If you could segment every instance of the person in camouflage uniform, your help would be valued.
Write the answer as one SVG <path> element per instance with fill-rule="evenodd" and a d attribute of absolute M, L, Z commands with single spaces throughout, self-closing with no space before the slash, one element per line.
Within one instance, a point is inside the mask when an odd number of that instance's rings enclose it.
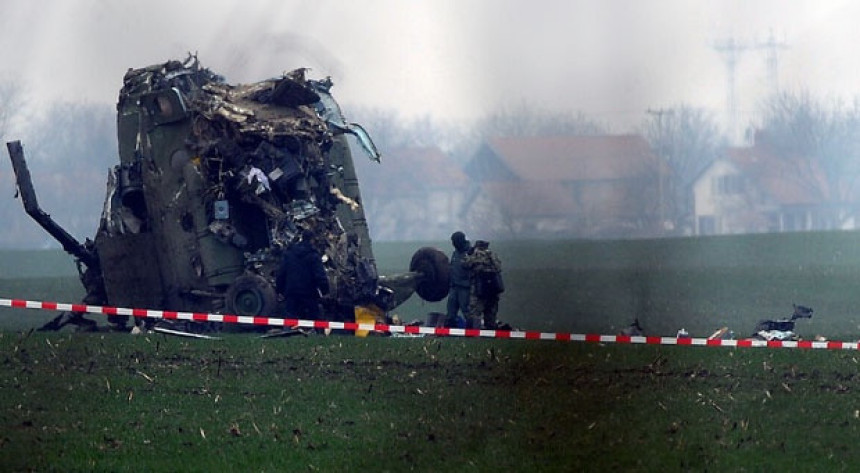
<path fill-rule="evenodd" d="M 471 252 L 463 258 L 463 267 L 470 271 L 471 288 L 470 295 L 468 328 L 481 328 L 481 323 L 483 318 L 483 329 L 495 329 L 497 325 L 496 316 L 498 310 L 499 292 L 485 293 L 480 290 L 478 281 L 482 274 L 491 273 L 501 273 L 501 263 L 499 259 L 489 248 L 489 242 L 478 240 Z"/>

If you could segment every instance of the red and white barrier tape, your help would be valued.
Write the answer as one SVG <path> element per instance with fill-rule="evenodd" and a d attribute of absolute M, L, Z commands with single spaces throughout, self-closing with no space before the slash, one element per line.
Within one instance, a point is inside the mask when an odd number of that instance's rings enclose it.
<path fill-rule="evenodd" d="M 266 317 L 239 316 L 230 314 L 220 314 L 139 309 L 87 305 L 0 298 L 0 306 L 15 308 L 75 312 L 108 315 L 121 315 L 145 318 L 240 324 L 262 326 L 311 328 L 353 331 L 364 330 L 386 332 L 398 334 L 474 337 L 508 339 L 547 340 L 578 342 L 634 344 L 727 347 L 752 347 L 851 350 L 860 349 L 860 342 L 822 341 L 772 341 L 749 339 L 730 340 L 701 338 L 691 338 L 561 333 L 530 331 L 445 328 L 327 321 Z"/>

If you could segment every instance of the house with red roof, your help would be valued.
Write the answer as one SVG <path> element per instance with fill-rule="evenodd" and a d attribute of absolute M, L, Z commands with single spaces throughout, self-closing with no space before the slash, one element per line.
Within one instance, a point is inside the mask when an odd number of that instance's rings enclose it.
<path fill-rule="evenodd" d="M 596 136 L 509 137 L 488 139 L 465 166 L 465 172 L 475 183 L 466 201 L 465 213 L 471 232 L 492 238 L 561 236 L 570 237 L 624 237 L 645 236 L 659 233 L 668 192 L 664 191 L 671 176 L 665 161 L 655 156 L 646 140 L 641 135 L 600 135 Z"/>
<path fill-rule="evenodd" d="M 460 165 L 437 147 L 416 147 L 389 150 L 385 152 L 380 163 L 360 159 L 356 160 L 356 167 L 361 183 L 362 202 L 371 232 L 376 240 L 420 240 L 447 239 L 453 231 L 459 230 L 461 223 L 460 211 L 468 188 L 468 179 Z"/>
<path fill-rule="evenodd" d="M 765 146 L 755 146 L 728 149 L 724 156 L 707 166 L 693 184 L 694 233 L 698 235 L 754 233 L 842 229 L 856 228 L 857 203 L 860 199 L 859 191 L 841 179 L 829 180 L 819 162 L 799 157 L 786 158 L 774 155 Z"/>

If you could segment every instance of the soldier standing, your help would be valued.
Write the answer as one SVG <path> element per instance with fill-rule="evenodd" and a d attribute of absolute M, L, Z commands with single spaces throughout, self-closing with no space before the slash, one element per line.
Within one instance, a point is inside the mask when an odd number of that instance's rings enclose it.
<path fill-rule="evenodd" d="M 471 290 L 469 310 L 469 328 L 481 328 L 482 318 L 484 329 L 495 329 L 497 325 L 496 318 L 500 293 L 504 291 L 504 287 L 501 276 L 501 263 L 498 257 L 489 249 L 489 245 L 487 241 L 478 240 L 470 253 L 465 256 L 463 266 L 471 272 Z"/>
<path fill-rule="evenodd" d="M 463 265 L 464 259 L 470 249 L 470 243 L 463 232 L 458 231 L 451 234 L 451 240 L 454 250 L 451 255 L 450 262 L 450 287 L 447 302 L 447 311 L 446 324 L 449 326 L 458 326 L 457 321 L 460 311 L 465 319 L 469 317 L 470 291 L 471 282 L 470 279 L 470 273 Z"/>

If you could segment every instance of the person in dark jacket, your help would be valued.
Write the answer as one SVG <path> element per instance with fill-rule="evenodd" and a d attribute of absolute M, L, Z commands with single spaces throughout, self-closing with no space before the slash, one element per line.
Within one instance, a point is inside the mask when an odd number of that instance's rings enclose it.
<path fill-rule="evenodd" d="M 316 320 L 320 318 L 321 314 L 320 302 L 321 296 L 329 293 L 329 282 L 324 269 L 320 253 L 314 248 L 311 242 L 313 235 L 311 231 L 304 229 L 300 241 L 291 245 L 284 254 L 276 278 L 276 291 L 283 296 L 285 311 L 288 317 Z"/>
<path fill-rule="evenodd" d="M 454 250 L 451 255 L 450 262 L 450 287 L 447 302 L 447 307 L 446 326 L 457 326 L 460 313 L 465 320 L 469 315 L 470 289 L 471 284 L 470 279 L 470 273 L 463 265 L 463 260 L 470 248 L 470 243 L 463 232 L 457 231 L 451 235 L 451 240 Z"/>

